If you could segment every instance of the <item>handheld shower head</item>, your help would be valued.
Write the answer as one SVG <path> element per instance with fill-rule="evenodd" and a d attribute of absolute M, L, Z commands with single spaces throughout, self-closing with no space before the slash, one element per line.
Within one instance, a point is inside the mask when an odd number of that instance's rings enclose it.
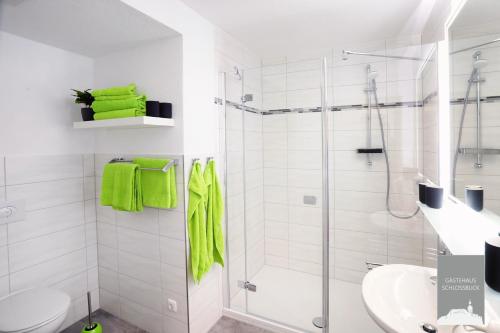
<path fill-rule="evenodd" d="M 368 79 L 370 80 L 374 80 L 376 77 L 377 79 L 378 73 L 377 71 L 369 71 L 368 74 Z"/>
<path fill-rule="evenodd" d="M 485 59 L 478 59 L 473 62 L 473 68 L 476 69 L 481 69 L 488 65 L 488 61 Z"/>

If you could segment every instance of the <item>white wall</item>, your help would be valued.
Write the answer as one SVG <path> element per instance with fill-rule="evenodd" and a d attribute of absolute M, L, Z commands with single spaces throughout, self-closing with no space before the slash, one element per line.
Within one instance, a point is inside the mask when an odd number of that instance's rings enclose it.
<path fill-rule="evenodd" d="M 162 158 L 174 158 L 179 159 L 176 178 L 177 183 L 178 205 L 175 209 L 164 209 L 146 208 L 142 213 L 131 213 L 115 211 L 110 207 L 103 207 L 98 203 L 103 166 L 115 155 L 109 154 L 96 154 L 95 172 L 96 178 L 98 254 L 100 298 L 102 308 L 120 318 L 152 333 L 188 333 L 188 317 L 186 271 L 186 241 L 184 217 L 184 185 L 182 156 L 151 156 Z M 168 310 L 167 299 L 175 300 L 179 309 L 176 313 Z"/>
<path fill-rule="evenodd" d="M 86 291 L 92 291 L 93 309 L 99 308 L 95 198 L 94 158 L 92 154 L 74 155 L 9 156 L 0 158 L 2 166 L 0 172 L 0 200 L 26 200 L 26 214 L 24 220 L 0 225 L 0 296 L 32 287 L 45 286 L 65 291 L 71 298 L 71 306 L 64 327 L 84 317 L 87 312 Z"/>
<path fill-rule="evenodd" d="M 77 152 L 84 153 L 92 153 L 94 148 L 94 136 L 89 132 L 74 131 L 72 127 L 72 121 L 81 119 L 80 107 L 74 104 L 70 88 L 81 89 L 91 88 L 93 84 L 93 60 L 87 57 L 42 44 L 0 31 L 0 70 L 2 74 L 0 82 L 0 98 L 2 102 L 2 109 L 0 113 L 0 152 L 7 155 L 34 154 L 64 154 Z"/>
<path fill-rule="evenodd" d="M 161 22 L 183 35 L 183 46 L 182 50 L 183 60 L 182 70 L 184 138 L 184 154 L 214 153 L 217 149 L 217 121 L 213 99 L 217 91 L 214 49 L 215 41 L 215 27 L 180 1 L 176 0 L 152 0 L 147 2 L 138 0 L 124 0 L 123 2 Z"/>
<path fill-rule="evenodd" d="M 442 0 L 440 1 L 435 1 L 426 24 L 422 32 L 422 39 L 423 43 L 427 43 L 436 42 L 445 39 L 445 24 L 451 14 L 455 12 L 459 6 L 467 0 Z"/>
<path fill-rule="evenodd" d="M 86 312 L 86 291 L 92 291 L 95 310 L 99 307 L 95 210 L 95 189 L 93 169 L 93 156 L 94 140 L 92 133 L 72 130 L 72 121 L 81 119 L 80 107 L 74 104 L 70 88 L 85 89 L 93 87 L 93 60 L 89 58 L 0 31 L 0 69 L 2 76 L 0 83 L 0 95 L 3 105 L 0 115 L 0 143 L 1 163 L 0 200 L 26 200 L 26 218 L 22 221 L 0 226 L 2 274 L 0 285 L 1 295 L 30 287 L 42 285 L 64 290 L 72 297 L 72 303 L 65 326 L 83 317 Z"/>
<path fill-rule="evenodd" d="M 95 59 L 94 75 L 95 79 L 95 88 L 99 88 L 136 83 L 138 92 L 146 95 L 148 100 L 154 100 L 173 103 L 173 115 L 176 125 L 172 128 L 120 129 L 98 130 L 94 131 L 96 153 L 120 152 L 125 153 L 159 154 L 167 152 L 171 154 L 182 154 L 184 150 L 183 144 L 184 116 L 182 81 L 182 37 L 177 37 L 158 41 L 120 52 L 106 55 Z"/>

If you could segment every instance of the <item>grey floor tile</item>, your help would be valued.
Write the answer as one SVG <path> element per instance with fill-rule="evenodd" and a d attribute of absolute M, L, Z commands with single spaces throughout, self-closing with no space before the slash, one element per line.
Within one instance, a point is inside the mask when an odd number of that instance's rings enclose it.
<path fill-rule="evenodd" d="M 208 333 L 273 333 L 264 329 L 260 328 L 226 317 L 222 317 L 212 328 Z"/>
<path fill-rule="evenodd" d="M 93 316 L 93 320 L 100 323 L 102 325 L 104 333 L 148 333 L 148 332 L 138 328 L 102 310 L 97 310 Z M 222 317 L 208 333 L 272 333 L 270 331 L 247 324 L 227 317 Z M 80 333 L 85 324 L 85 319 L 83 319 L 62 331 L 61 333 Z"/>
<path fill-rule="evenodd" d="M 108 333 L 148 333 L 140 329 L 135 326 L 128 323 L 102 310 L 97 310 L 93 315 L 93 321 L 98 322 L 102 325 L 103 332 Z M 86 323 L 85 319 L 82 320 L 65 329 L 65 330 L 60 333 L 80 333 L 82 329 Z"/>

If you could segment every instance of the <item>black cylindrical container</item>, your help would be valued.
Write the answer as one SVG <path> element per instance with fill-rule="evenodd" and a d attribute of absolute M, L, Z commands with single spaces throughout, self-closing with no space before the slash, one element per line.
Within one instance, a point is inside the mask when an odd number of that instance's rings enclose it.
<path fill-rule="evenodd" d="M 419 201 L 424 204 L 426 204 L 426 189 L 427 185 L 424 183 L 419 183 Z"/>
<path fill-rule="evenodd" d="M 480 186 L 470 185 L 465 187 L 465 201 L 466 205 L 470 207 L 476 211 L 482 211 L 483 208 L 484 194 L 483 188 Z"/>
<path fill-rule="evenodd" d="M 89 107 L 84 107 L 86 108 L 81 108 L 81 113 L 83 122 L 84 121 L 90 121 L 94 120 L 94 113 L 93 109 Z"/>
<path fill-rule="evenodd" d="M 157 101 L 146 101 L 146 115 L 152 117 L 159 117 L 160 115 L 160 103 Z"/>
<path fill-rule="evenodd" d="M 490 239 L 486 240 L 485 245 L 485 280 L 488 286 L 500 293 L 500 237 L 495 237 Z"/>
<path fill-rule="evenodd" d="M 427 206 L 438 209 L 442 208 L 443 200 L 443 189 L 444 188 L 435 186 L 427 185 L 426 188 L 425 195 L 425 199 Z"/>
<path fill-rule="evenodd" d="M 170 103 L 166 103 L 162 102 L 161 104 L 160 102 L 160 117 L 165 118 L 172 118 L 172 104 Z"/>

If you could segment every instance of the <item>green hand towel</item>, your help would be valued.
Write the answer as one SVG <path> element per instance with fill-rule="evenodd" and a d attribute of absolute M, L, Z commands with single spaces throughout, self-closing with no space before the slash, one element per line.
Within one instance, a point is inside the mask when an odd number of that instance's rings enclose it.
<path fill-rule="evenodd" d="M 176 180 L 176 171 L 174 166 L 166 172 L 151 170 L 141 170 L 142 193 L 144 206 L 159 208 L 175 208 L 177 205 Z M 132 161 L 142 168 L 150 168 L 161 169 L 171 161 L 166 159 L 142 158 L 137 158 Z"/>
<path fill-rule="evenodd" d="M 110 206 L 117 210 L 135 212 L 143 211 L 141 181 L 139 166 L 137 164 L 125 163 L 109 163 L 105 165 L 102 180 L 102 185 L 100 199 L 101 205 L 106 206 Z"/>
<path fill-rule="evenodd" d="M 132 96 L 136 95 L 136 85 L 132 83 L 126 86 L 120 86 L 94 90 L 91 93 L 93 97 L 107 96 L 126 95 Z"/>
<path fill-rule="evenodd" d="M 208 270 L 209 266 L 209 262 L 207 250 L 206 225 L 205 205 L 207 193 L 207 189 L 201 170 L 201 166 L 199 162 L 196 162 L 192 168 L 188 186 L 189 192 L 188 215 L 188 230 L 190 245 L 190 253 L 191 269 L 194 281 L 199 283 L 201 279 Z"/>
<path fill-rule="evenodd" d="M 127 109 L 123 110 L 120 110 L 104 112 L 96 113 L 94 115 L 94 120 L 103 120 L 107 119 L 124 118 L 132 117 L 145 116 L 145 111 L 141 111 L 136 109 Z"/>
<path fill-rule="evenodd" d="M 102 101 L 96 100 L 93 102 L 91 106 L 95 113 L 128 109 L 132 109 L 141 110 L 145 111 L 146 100 L 146 96 L 143 95 L 139 96 L 131 97 L 124 99 L 110 100 L 106 100 Z"/>
<path fill-rule="evenodd" d="M 222 224 L 222 220 L 224 209 L 224 205 L 222 193 L 219 181 L 216 173 L 215 160 L 210 160 L 205 168 L 204 174 L 204 178 L 207 188 L 208 195 L 207 196 L 207 247 L 210 265 L 214 263 L 214 261 L 218 263 L 222 266 L 224 266 L 224 237 Z"/>

